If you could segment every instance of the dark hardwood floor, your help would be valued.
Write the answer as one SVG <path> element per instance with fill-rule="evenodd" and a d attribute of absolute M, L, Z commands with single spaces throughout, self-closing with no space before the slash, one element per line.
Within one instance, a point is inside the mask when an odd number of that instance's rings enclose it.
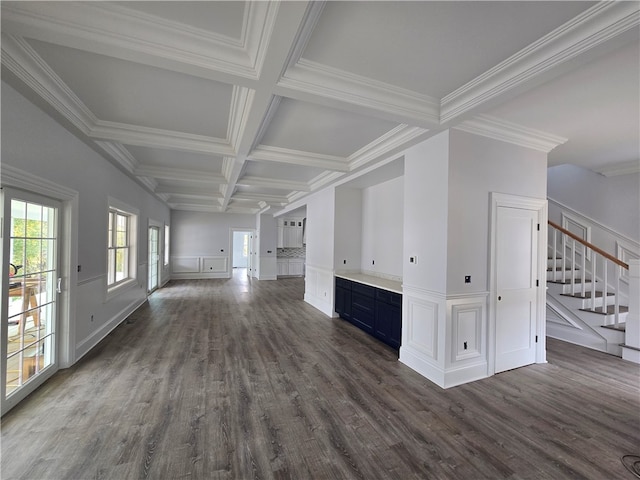
<path fill-rule="evenodd" d="M 640 454 L 640 368 L 618 358 L 548 339 L 548 364 L 530 366 L 444 391 L 397 361 L 396 352 L 342 320 L 328 318 L 303 302 L 303 279 L 251 282 L 240 278 L 230 280 L 174 281 L 152 295 L 151 299 L 74 367 L 60 372 L 2 419 L 1 450 L 1 479 L 302 479 L 635 479 L 620 461 L 623 454 Z"/>

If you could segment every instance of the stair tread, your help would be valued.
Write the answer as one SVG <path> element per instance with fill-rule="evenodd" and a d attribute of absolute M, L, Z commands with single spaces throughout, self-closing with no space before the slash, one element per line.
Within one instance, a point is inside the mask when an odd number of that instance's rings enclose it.
<path fill-rule="evenodd" d="M 619 322 L 617 326 L 615 325 L 603 325 L 600 327 L 604 328 L 622 332 L 626 332 L 626 323 L 624 322 Z"/>
<path fill-rule="evenodd" d="M 595 310 L 589 309 L 578 309 L 582 311 L 604 315 L 610 315 L 615 314 L 615 305 L 608 305 L 606 311 L 603 310 L 603 307 L 596 307 Z M 628 306 L 619 305 L 619 313 L 628 313 Z"/>
<path fill-rule="evenodd" d="M 569 278 L 564 281 L 560 280 L 547 280 L 547 283 L 551 283 L 558 284 L 566 285 L 574 283 L 576 284 L 578 283 L 582 283 L 582 279 L 576 278 L 574 282 Z M 583 282 L 587 283 L 591 283 L 591 279 L 587 279 Z"/>
<path fill-rule="evenodd" d="M 563 293 L 559 295 L 564 296 L 582 299 L 588 299 L 592 298 L 591 295 L 591 291 L 587 291 L 584 296 L 579 292 L 573 294 L 567 293 Z M 602 298 L 603 296 L 603 292 L 601 291 L 596 291 L 595 294 L 595 298 Z M 607 297 L 612 296 L 615 294 L 611 292 L 607 292 Z"/>

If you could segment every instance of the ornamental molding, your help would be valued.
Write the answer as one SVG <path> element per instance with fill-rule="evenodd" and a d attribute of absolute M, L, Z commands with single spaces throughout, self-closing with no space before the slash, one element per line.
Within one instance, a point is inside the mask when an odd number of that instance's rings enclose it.
<path fill-rule="evenodd" d="M 442 98 L 441 105 L 441 123 L 448 122 L 484 103 L 518 87 L 522 87 L 528 82 L 547 73 L 553 68 L 558 67 L 620 35 L 640 26 L 640 13 L 637 2 L 600 2 L 584 12 L 459 88 Z"/>
<path fill-rule="evenodd" d="M 314 62 L 301 58 L 296 64 L 288 69 L 277 85 L 280 89 L 298 91 L 329 99 L 391 114 L 406 120 L 402 123 L 412 123 L 420 125 L 439 125 L 440 115 L 439 100 L 434 98 L 392 85 Z"/>
<path fill-rule="evenodd" d="M 568 141 L 567 138 L 562 137 L 530 128 L 525 127 L 487 115 L 479 115 L 458 125 L 454 129 L 490 138 L 524 147 L 548 153 L 556 147 Z"/>

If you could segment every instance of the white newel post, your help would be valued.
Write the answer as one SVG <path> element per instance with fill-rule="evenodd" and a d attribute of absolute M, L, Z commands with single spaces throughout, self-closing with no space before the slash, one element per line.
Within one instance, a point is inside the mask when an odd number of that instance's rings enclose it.
<path fill-rule="evenodd" d="M 629 361 L 640 364 L 640 259 L 632 259 L 629 263 L 629 310 L 626 320 L 625 344 L 623 346 L 622 358 Z"/>

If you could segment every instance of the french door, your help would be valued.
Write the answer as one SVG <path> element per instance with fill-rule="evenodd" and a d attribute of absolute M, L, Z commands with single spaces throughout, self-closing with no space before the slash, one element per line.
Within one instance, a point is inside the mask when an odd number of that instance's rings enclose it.
<path fill-rule="evenodd" d="M 160 269 L 159 264 L 160 260 L 159 249 L 159 228 L 155 226 L 150 226 L 148 233 L 148 292 L 150 293 L 157 289 L 159 285 L 159 275 Z"/>
<path fill-rule="evenodd" d="M 60 291 L 60 281 L 58 272 L 59 252 L 58 238 L 60 203 L 52 199 L 5 187 L 2 191 L 2 254 L 1 323 L 0 330 L 2 381 L 0 393 L 3 413 L 32 391 L 57 369 L 57 327 L 58 295 Z"/>

